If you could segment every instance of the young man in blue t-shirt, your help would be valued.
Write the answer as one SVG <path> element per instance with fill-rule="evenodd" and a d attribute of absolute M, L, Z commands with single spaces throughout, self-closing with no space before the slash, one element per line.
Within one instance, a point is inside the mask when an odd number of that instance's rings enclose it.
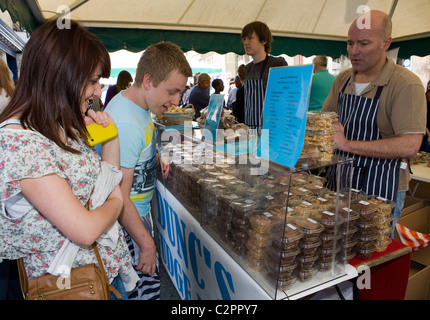
<path fill-rule="evenodd" d="M 182 51 L 174 44 L 167 41 L 149 46 L 143 53 L 138 64 L 135 81 L 131 87 L 115 96 L 110 102 L 106 109 L 113 119 L 118 129 L 120 145 L 120 163 L 123 174 L 121 185 L 124 200 L 123 217 L 123 226 L 134 265 L 138 273 L 140 280 L 135 289 L 127 294 L 129 299 L 159 299 L 159 286 L 158 263 L 155 244 L 153 238 L 153 227 L 150 204 L 155 187 L 156 179 L 157 162 L 154 125 L 150 114 L 160 115 L 167 111 L 171 105 L 179 105 L 180 95 L 192 74 L 191 69 Z M 169 168 L 167 163 L 163 163 L 163 172 L 167 178 Z"/>

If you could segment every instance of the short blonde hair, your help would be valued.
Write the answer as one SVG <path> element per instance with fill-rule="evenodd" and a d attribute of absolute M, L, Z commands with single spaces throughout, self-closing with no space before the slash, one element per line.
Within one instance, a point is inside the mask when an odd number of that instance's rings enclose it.
<path fill-rule="evenodd" d="M 187 77 L 192 77 L 192 70 L 182 50 L 177 45 L 170 42 L 159 42 L 159 43 L 152 45 L 145 49 L 138 63 L 135 80 L 136 85 L 140 87 L 143 81 L 144 75 L 147 74 L 151 75 L 154 87 L 157 87 L 162 81 L 166 79 L 168 75 L 171 71 L 175 70 Z"/>

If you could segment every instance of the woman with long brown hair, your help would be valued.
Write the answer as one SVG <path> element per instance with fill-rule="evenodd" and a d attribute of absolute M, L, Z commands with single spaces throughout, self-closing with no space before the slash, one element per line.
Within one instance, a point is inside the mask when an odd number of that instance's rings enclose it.
<path fill-rule="evenodd" d="M 0 226 L 0 259 L 14 260 L 23 257 L 27 274 L 30 278 L 48 273 L 56 256 L 64 244 L 70 242 L 80 247 L 72 267 L 98 262 L 91 245 L 115 225 L 123 206 L 123 201 L 120 188 L 116 186 L 101 206 L 87 210 L 86 205 L 91 205 L 97 179 L 101 176 L 103 162 L 119 167 L 119 146 L 118 137 L 103 143 L 101 159 L 94 149 L 87 144 L 86 125 L 96 122 L 106 127 L 113 119 L 105 112 L 96 112 L 88 108 L 93 97 L 101 95 L 100 78 L 110 76 L 110 60 L 107 50 L 97 38 L 78 23 L 71 21 L 70 28 L 58 29 L 55 20 L 44 24 L 33 33 L 24 50 L 19 80 L 10 102 L 0 117 Z M 133 276 L 130 258 L 122 231 L 118 229 L 117 245 L 112 247 L 97 244 L 109 281 L 123 293 L 123 285 L 119 275 Z"/>

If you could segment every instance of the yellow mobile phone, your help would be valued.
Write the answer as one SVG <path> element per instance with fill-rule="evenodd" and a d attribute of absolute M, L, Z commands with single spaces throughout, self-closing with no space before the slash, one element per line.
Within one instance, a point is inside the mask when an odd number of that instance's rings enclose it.
<path fill-rule="evenodd" d="M 87 126 L 88 136 L 88 142 L 90 146 L 93 146 L 102 143 L 111 139 L 117 136 L 118 134 L 117 128 L 115 126 L 111 121 L 108 126 L 104 127 L 102 125 L 95 123 L 92 124 Z"/>

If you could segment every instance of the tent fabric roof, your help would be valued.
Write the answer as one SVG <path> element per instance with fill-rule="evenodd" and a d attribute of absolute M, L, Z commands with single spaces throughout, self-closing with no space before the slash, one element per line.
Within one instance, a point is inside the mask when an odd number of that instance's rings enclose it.
<path fill-rule="evenodd" d="M 274 36 L 273 54 L 303 55 L 324 54 L 337 57 L 341 54 L 346 54 L 346 37 L 349 26 L 362 10 L 367 8 L 380 10 L 392 15 L 393 23 L 393 48 L 400 47 L 399 56 L 408 57 L 413 54 L 422 56 L 430 54 L 430 0 L 242 0 L 156 0 L 11 0 L 0 0 L 0 8 L 8 10 L 15 21 L 19 20 L 31 32 L 46 20 L 55 19 L 70 9 L 68 17 L 80 21 L 101 39 L 110 52 L 125 48 L 135 52 L 143 50 L 151 43 L 167 40 L 177 43 L 184 51 L 193 50 L 201 53 L 215 51 L 219 53 L 234 52 L 241 54 L 245 53 L 239 37 L 243 26 L 252 21 L 259 20 L 267 23 Z"/>

